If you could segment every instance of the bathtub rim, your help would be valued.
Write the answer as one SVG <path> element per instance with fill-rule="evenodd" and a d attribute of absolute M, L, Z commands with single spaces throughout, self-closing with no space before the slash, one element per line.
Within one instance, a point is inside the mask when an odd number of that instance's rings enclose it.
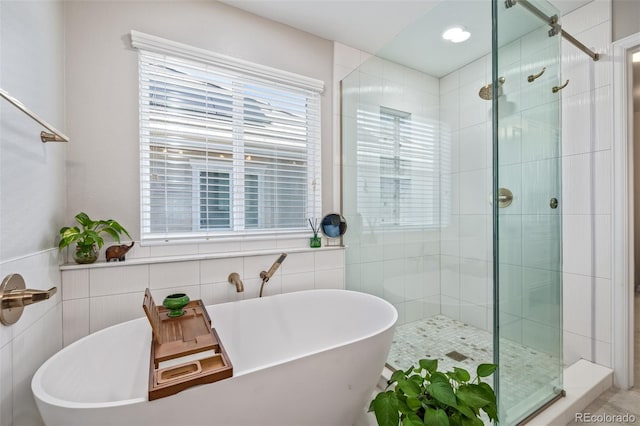
<path fill-rule="evenodd" d="M 239 377 L 315 355 L 360 342 L 385 333 L 396 325 L 398 318 L 398 311 L 392 304 L 381 297 L 362 292 L 343 289 L 312 289 L 295 292 L 277 294 L 268 297 L 247 299 L 216 304 L 206 306 L 207 310 L 211 307 L 235 303 L 250 302 L 256 300 L 267 300 L 274 297 L 292 297 L 298 293 L 346 293 L 355 294 L 366 299 L 381 301 L 383 306 L 391 310 L 391 321 L 374 331 L 338 344 L 329 345 L 319 350 L 292 357 L 284 357 L 276 362 L 267 363 L 255 368 L 248 369 L 238 372 L 234 371 L 233 377 Z M 45 361 L 36 371 L 31 381 L 31 391 L 37 403 L 41 402 L 53 406 L 70 409 L 93 409 L 115 407 L 137 404 L 143 402 L 150 402 L 147 395 L 140 398 L 130 398 L 117 401 L 99 402 L 76 402 L 58 398 L 46 392 L 42 383 L 42 378 L 48 367 L 52 363 L 60 356 L 63 351 L 70 350 L 85 339 L 97 336 L 102 333 L 117 327 L 124 327 L 128 324 L 137 321 L 147 322 L 146 318 L 142 317 L 115 324 L 85 336 L 60 350 Z M 194 389 L 200 386 L 196 386 L 187 390 Z M 151 326 L 148 331 L 151 332 Z"/>

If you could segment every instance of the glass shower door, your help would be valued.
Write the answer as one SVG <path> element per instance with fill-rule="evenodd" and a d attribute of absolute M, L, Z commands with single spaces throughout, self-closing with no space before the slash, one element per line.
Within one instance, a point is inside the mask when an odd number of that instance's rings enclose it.
<path fill-rule="evenodd" d="M 501 424 L 516 424 L 562 394 L 562 297 L 561 152 L 560 93 L 554 87 L 560 86 L 560 50 L 561 36 L 549 31 L 553 29 L 542 17 L 559 17 L 559 12 L 546 1 L 521 0 L 509 7 L 510 2 L 494 1 L 494 38 L 492 106 L 494 113 L 494 192 L 499 200 L 494 204 L 495 248 L 494 330 L 495 358 L 500 370 L 496 382 L 500 404 Z"/>

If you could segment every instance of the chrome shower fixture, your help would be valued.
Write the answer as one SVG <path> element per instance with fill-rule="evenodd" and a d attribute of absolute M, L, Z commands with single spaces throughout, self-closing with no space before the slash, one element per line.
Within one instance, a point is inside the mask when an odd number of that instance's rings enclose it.
<path fill-rule="evenodd" d="M 485 100 L 492 100 L 492 84 L 489 84 L 484 86 L 480 89 L 479 94 L 480 98 L 484 99 Z M 502 95 L 503 93 L 502 85 L 503 85 L 505 81 L 505 77 L 499 77 L 498 81 L 499 83 L 497 90 L 498 90 L 498 97 Z"/>

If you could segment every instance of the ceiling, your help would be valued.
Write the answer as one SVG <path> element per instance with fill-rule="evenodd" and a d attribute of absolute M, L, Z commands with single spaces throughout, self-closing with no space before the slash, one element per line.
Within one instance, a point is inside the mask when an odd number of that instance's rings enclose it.
<path fill-rule="evenodd" d="M 266 0 L 219 0 L 229 5 L 286 25 L 308 32 L 317 36 L 363 50 L 435 76 L 440 77 L 489 52 L 491 40 L 491 13 L 487 0 Z M 468 42 L 452 44 L 441 39 L 441 32 L 454 25 L 463 25 L 472 35 Z M 504 31 L 512 37 L 517 37 L 531 30 L 541 22 L 528 15 L 525 23 L 519 19 L 513 19 Z M 552 0 L 550 1 L 563 15 L 594 0 Z M 534 2 L 539 5 L 547 2 L 543 0 Z M 552 10 L 545 7 L 545 12 Z"/>

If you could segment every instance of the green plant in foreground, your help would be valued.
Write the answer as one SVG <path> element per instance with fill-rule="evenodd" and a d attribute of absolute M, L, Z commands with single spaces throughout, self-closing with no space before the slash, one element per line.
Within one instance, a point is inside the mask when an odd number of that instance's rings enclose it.
<path fill-rule="evenodd" d="M 401 370 L 395 371 L 388 382 L 387 388 L 395 383 L 395 389 L 380 392 L 370 404 L 369 411 L 374 411 L 379 426 L 397 426 L 401 422 L 402 426 L 426 425 L 433 426 L 482 426 L 483 422 L 480 418 L 480 410 L 484 411 L 491 420 L 498 422 L 496 395 L 488 383 L 482 382 L 481 378 L 490 376 L 498 367 L 494 364 L 480 364 L 477 368 L 477 377 L 472 381 L 469 372 L 464 369 L 455 367 L 453 371 L 444 373 L 437 370 L 438 360 L 421 359 L 417 367 L 412 366 L 406 371 Z"/>
<path fill-rule="evenodd" d="M 120 234 L 126 234 L 130 239 L 131 237 L 127 230 L 116 221 L 112 219 L 95 221 L 90 219 L 86 213 L 80 212 L 74 217 L 82 229 L 77 226 L 61 228 L 59 232 L 60 235 L 59 250 L 69 246 L 73 243 L 76 243 L 76 249 L 79 254 L 84 256 L 91 252 L 96 245 L 99 250 L 104 244 L 104 240 L 101 235 L 103 233 L 110 235 L 116 242 L 120 242 Z"/>

